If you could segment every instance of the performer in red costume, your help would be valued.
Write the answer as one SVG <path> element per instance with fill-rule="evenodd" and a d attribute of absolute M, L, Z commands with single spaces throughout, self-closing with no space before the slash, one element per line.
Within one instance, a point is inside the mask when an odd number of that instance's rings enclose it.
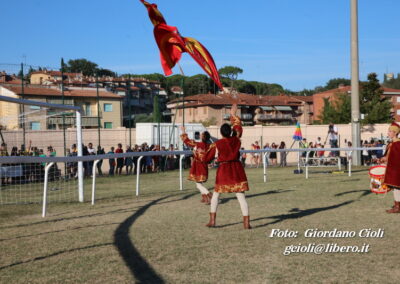
<path fill-rule="evenodd" d="M 208 178 L 208 164 L 209 160 L 206 160 L 210 147 L 210 139 L 211 137 L 208 131 L 206 131 L 201 134 L 201 138 L 202 142 L 197 142 L 188 138 L 188 136 L 185 132 L 185 128 L 181 125 L 181 138 L 184 143 L 188 146 L 194 148 L 193 158 L 188 179 L 189 180 L 196 182 L 196 187 L 201 192 L 202 196 L 201 202 L 208 204 L 210 204 L 210 202 L 212 195 L 208 190 L 203 184 Z"/>
<path fill-rule="evenodd" d="M 387 166 L 384 179 L 383 184 L 393 189 L 394 193 L 394 206 L 390 209 L 385 211 L 388 213 L 400 213 L 400 140 L 398 136 L 400 132 L 400 125 L 394 122 L 390 126 L 388 131 L 388 135 L 391 140 L 386 149 L 385 156 L 381 160 L 381 162 L 386 162 Z"/>
<path fill-rule="evenodd" d="M 249 190 L 247 179 L 242 163 L 240 161 L 240 152 L 241 143 L 240 138 L 242 135 L 242 128 L 240 118 L 236 116 L 237 104 L 232 104 L 230 120 L 232 127 L 226 123 L 221 126 L 220 131 L 223 138 L 212 144 L 208 155 L 208 159 L 215 156 L 216 152 L 218 156 L 217 161 L 219 165 L 216 175 L 216 180 L 214 192 L 211 200 L 210 219 L 209 223 L 205 226 L 211 227 L 215 227 L 216 214 L 218 205 L 218 200 L 220 193 L 235 193 L 240 205 L 243 217 L 244 229 L 250 229 L 249 211 L 244 192 Z"/>

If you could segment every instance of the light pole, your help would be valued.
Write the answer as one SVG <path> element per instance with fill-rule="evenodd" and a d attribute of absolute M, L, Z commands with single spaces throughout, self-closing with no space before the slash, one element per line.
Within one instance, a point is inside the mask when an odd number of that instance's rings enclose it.
<path fill-rule="evenodd" d="M 352 139 L 354 147 L 360 147 L 360 117 L 359 94 L 359 67 L 358 44 L 358 0 L 351 0 L 351 117 Z M 360 165 L 361 157 L 361 151 L 353 151 L 353 165 Z"/>

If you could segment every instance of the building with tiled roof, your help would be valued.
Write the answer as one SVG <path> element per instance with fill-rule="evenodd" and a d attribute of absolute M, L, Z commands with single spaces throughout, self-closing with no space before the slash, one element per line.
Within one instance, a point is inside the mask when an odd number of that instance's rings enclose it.
<path fill-rule="evenodd" d="M 52 71 L 45 70 L 41 71 L 37 71 L 31 72 L 30 77 L 30 83 L 39 85 L 46 84 L 46 82 L 54 82 L 61 81 L 62 79 L 62 75 L 61 71 Z M 83 77 L 82 73 L 71 73 L 65 72 L 64 74 L 63 72 L 64 80 L 78 81 L 82 81 Z"/>
<path fill-rule="evenodd" d="M 0 84 L 17 85 L 21 85 L 22 83 L 22 81 L 14 75 L 10 75 L 3 71 L 1 72 L 0 73 Z"/>
<path fill-rule="evenodd" d="M 167 93 L 161 86 L 160 82 L 143 78 L 116 77 L 106 76 L 96 78 L 93 76 L 84 76 L 80 73 L 64 73 L 63 82 L 62 80 L 60 71 L 36 71 L 31 73 L 30 79 L 32 84 L 49 86 L 61 88 L 62 82 L 69 90 L 75 89 L 90 90 L 96 87 L 96 84 L 100 89 L 104 89 L 117 95 L 123 97 L 122 105 L 123 115 L 123 125 L 127 127 L 133 123 L 128 122 L 134 119 L 135 115 L 140 114 L 149 114 L 153 112 L 153 104 L 155 96 L 159 96 L 160 109 L 162 111 L 166 110 Z"/>
<path fill-rule="evenodd" d="M 228 94 L 230 93 L 223 93 L 219 94 L 202 94 L 184 97 L 184 105 L 181 98 L 173 100 L 168 103 L 168 107 L 176 116 L 176 122 L 183 122 L 183 109 L 185 110 L 185 122 L 211 122 L 219 125 L 225 122 L 229 118 L 230 108 L 233 103 L 237 103 L 239 107 L 239 111 L 243 121 L 246 125 L 261 124 L 292 124 L 296 121 L 308 124 L 312 123 L 312 100 L 303 98 L 292 97 L 287 95 L 271 96 L 259 96 L 242 93 Z"/>
<path fill-rule="evenodd" d="M 339 94 L 346 94 L 351 95 L 351 86 L 343 86 L 338 88 L 318 93 L 313 95 L 314 116 L 313 118 L 316 122 L 316 120 L 320 120 L 320 116 L 322 115 L 324 106 L 324 99 L 328 98 L 331 101 L 335 101 L 338 97 Z M 400 121 L 400 90 L 390 88 L 382 87 L 383 95 L 385 97 L 392 103 L 392 108 L 391 112 L 393 117 L 396 121 Z"/>
<path fill-rule="evenodd" d="M 122 126 L 122 105 L 123 97 L 111 92 L 102 90 L 97 93 L 96 88 L 88 89 L 65 89 L 63 98 L 61 90 L 55 87 L 48 87 L 33 85 L 25 85 L 25 86 L 0 84 L 0 95 L 17 98 L 57 104 L 62 104 L 78 106 L 82 107 L 83 111 L 82 120 L 82 128 L 98 128 L 100 119 L 100 128 L 116 128 Z M 64 121 L 66 128 L 75 126 L 75 116 L 63 117 L 59 115 L 48 115 L 53 112 L 51 109 L 42 110 L 40 118 L 35 112 L 39 108 L 27 105 L 20 105 L 8 102 L 0 101 L 0 121 L 6 121 L 6 123 L 2 123 L 3 128 L 8 129 L 20 129 L 22 124 L 21 120 L 23 116 L 28 122 L 25 129 L 32 130 L 61 129 Z M 20 115 L 24 112 L 25 116 Z"/>

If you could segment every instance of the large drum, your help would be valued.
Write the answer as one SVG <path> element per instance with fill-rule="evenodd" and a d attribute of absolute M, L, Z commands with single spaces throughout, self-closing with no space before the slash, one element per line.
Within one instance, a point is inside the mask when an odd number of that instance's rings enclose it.
<path fill-rule="evenodd" d="M 385 176 L 386 166 L 384 165 L 377 165 L 379 166 L 374 166 L 369 169 L 369 175 L 371 179 L 370 182 L 370 187 L 371 191 L 377 194 L 384 194 L 390 191 L 392 189 L 383 184 L 384 176 Z"/>

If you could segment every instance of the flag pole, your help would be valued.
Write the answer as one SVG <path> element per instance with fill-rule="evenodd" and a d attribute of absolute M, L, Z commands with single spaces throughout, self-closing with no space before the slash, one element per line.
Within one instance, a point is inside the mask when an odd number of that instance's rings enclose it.
<path fill-rule="evenodd" d="M 182 92 L 182 107 L 183 121 L 182 125 L 185 126 L 185 109 L 184 102 L 185 104 L 184 99 L 184 77 L 185 75 L 181 66 L 179 62 L 177 63 L 180 70 L 180 72 L 182 76 L 181 84 Z"/>

